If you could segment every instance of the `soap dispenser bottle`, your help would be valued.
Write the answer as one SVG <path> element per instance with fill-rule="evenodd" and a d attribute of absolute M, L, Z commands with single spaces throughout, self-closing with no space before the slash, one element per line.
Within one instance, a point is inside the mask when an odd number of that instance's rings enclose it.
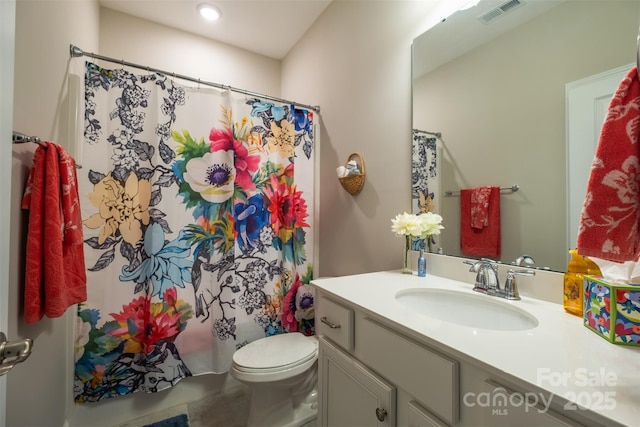
<path fill-rule="evenodd" d="M 426 277 L 426 259 L 424 255 L 424 250 L 422 249 L 421 248 L 418 260 L 418 276 L 421 277 Z"/>
<path fill-rule="evenodd" d="M 569 313 L 578 316 L 583 316 L 584 275 L 588 273 L 589 268 L 583 256 L 579 255 L 576 249 L 571 249 L 569 252 L 571 257 L 568 263 L 567 271 L 564 275 L 564 309 Z"/>
<path fill-rule="evenodd" d="M 587 266 L 587 272 L 586 274 L 591 276 L 598 277 L 602 277 L 602 273 L 598 265 L 592 260 L 586 256 L 583 256 L 583 259 Z"/>

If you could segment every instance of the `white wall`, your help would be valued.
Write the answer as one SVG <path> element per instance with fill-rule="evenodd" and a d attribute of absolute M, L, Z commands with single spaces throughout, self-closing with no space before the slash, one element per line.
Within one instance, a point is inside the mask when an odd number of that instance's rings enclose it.
<path fill-rule="evenodd" d="M 410 208 L 411 39 L 424 30 L 429 19 L 426 13 L 437 1 L 334 1 L 282 63 L 109 11 L 100 10 L 94 1 L 19 0 L 17 15 L 14 129 L 64 143 L 66 139 L 66 76 L 69 44 L 74 44 L 85 50 L 245 89 L 321 106 L 320 235 L 320 275 L 339 275 L 398 268 L 401 262 L 401 241 L 390 232 L 391 217 Z M 71 325 L 73 318 L 45 320 L 34 326 L 24 327 L 19 308 L 23 266 L 24 217 L 18 206 L 30 160 L 29 146 L 14 147 L 12 203 L 12 249 L 10 333 L 15 336 L 35 338 L 34 356 L 10 375 L 7 425 L 13 426 L 62 426 L 66 416 L 71 426 L 108 426 L 230 387 L 225 375 L 188 378 L 171 389 L 155 395 L 138 394 L 89 405 L 71 405 Z M 352 197 L 342 189 L 335 176 L 335 169 L 354 151 L 362 153 L 366 161 L 367 181 L 360 195 Z"/>
<path fill-rule="evenodd" d="M 102 55 L 128 61 L 134 63 L 209 81 L 264 94 L 279 96 L 280 92 L 280 80 L 281 66 L 279 61 L 198 36 L 176 30 L 109 9 L 100 8 L 100 44 L 98 52 Z M 117 68 L 119 64 L 101 63 L 105 67 Z M 90 50 L 78 42 L 80 48 L 86 51 Z M 192 83 L 184 82 L 184 84 L 195 85 Z"/>
<path fill-rule="evenodd" d="M 411 40 L 424 30 L 430 21 L 428 13 L 435 5 L 435 1 L 350 1 L 334 0 L 302 40 L 292 49 L 283 62 L 282 83 L 283 96 L 321 105 L 320 162 L 320 245 L 319 262 L 320 276 L 334 276 L 401 268 L 403 242 L 391 232 L 391 219 L 403 211 L 410 211 L 411 119 Z M 352 196 L 343 189 L 336 177 L 335 169 L 346 162 L 348 155 L 358 151 L 364 158 L 366 169 L 366 181 L 359 195 Z"/>

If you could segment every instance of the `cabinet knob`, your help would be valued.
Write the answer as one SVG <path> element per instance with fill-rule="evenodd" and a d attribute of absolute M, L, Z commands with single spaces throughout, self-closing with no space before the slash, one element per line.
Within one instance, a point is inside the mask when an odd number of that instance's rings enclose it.
<path fill-rule="evenodd" d="M 387 416 L 387 412 L 385 409 L 377 408 L 376 409 L 376 416 L 378 420 L 382 422 L 383 421 L 385 420 Z"/>

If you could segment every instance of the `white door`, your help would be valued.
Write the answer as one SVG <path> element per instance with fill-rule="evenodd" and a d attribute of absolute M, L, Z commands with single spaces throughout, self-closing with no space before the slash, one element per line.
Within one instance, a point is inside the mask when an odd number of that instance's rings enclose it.
<path fill-rule="evenodd" d="M 13 80 L 15 25 L 15 0 L 0 0 L 0 196 L 0 248 L 0 331 L 6 331 L 8 324 L 8 297 L 9 239 L 10 211 L 8 202 L 11 191 L 11 135 L 13 123 Z M 0 427 L 5 427 L 6 377 L 0 377 Z"/>
<path fill-rule="evenodd" d="M 567 249 L 576 248 L 579 222 L 592 162 L 598 142 L 601 128 L 605 118 L 611 98 L 621 81 L 633 65 L 627 65 L 573 82 L 566 85 L 566 118 L 567 140 Z"/>

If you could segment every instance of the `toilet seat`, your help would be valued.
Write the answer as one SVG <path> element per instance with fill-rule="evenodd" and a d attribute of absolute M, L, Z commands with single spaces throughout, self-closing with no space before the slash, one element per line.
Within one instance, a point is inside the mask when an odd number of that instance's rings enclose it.
<path fill-rule="evenodd" d="M 288 378 L 304 372 L 315 363 L 318 353 L 318 343 L 316 337 L 308 337 L 298 332 L 293 332 L 262 338 L 246 345 L 233 354 L 232 370 L 236 378 L 243 380 L 255 382 L 263 382 Z"/>
<path fill-rule="evenodd" d="M 263 368 L 258 368 L 246 367 L 241 365 L 235 364 L 235 368 L 240 371 L 248 373 L 271 373 L 278 372 L 291 369 L 306 363 L 307 362 L 316 358 L 316 354 L 310 354 L 303 359 L 292 363 L 275 367 Z"/>

